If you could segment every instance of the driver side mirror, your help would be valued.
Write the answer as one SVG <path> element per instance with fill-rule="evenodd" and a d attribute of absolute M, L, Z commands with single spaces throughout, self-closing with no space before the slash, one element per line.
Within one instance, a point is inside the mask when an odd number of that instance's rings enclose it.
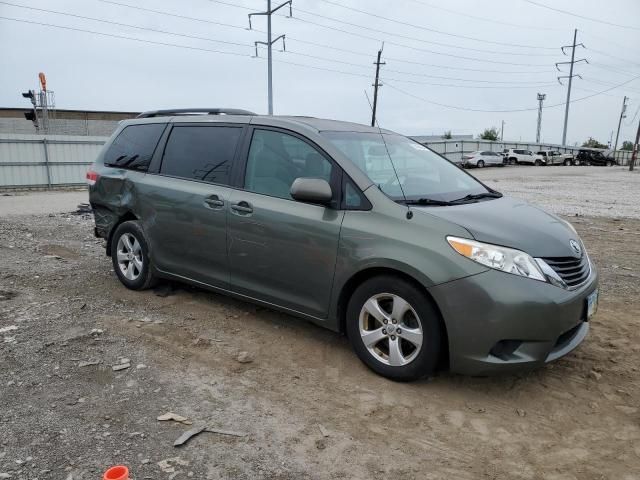
<path fill-rule="evenodd" d="M 332 190 L 328 182 L 324 179 L 312 178 L 301 178 L 303 177 L 295 179 L 290 190 L 290 194 L 293 199 L 301 202 L 328 205 L 332 199 Z"/>

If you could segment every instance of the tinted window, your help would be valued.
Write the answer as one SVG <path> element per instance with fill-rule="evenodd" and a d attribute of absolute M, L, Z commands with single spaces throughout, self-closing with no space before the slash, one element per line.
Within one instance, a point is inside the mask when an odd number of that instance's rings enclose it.
<path fill-rule="evenodd" d="M 332 164 L 321 155 L 317 150 L 307 143 L 293 136 L 279 132 L 263 130 L 254 130 L 247 162 L 245 177 L 245 188 L 250 191 L 277 197 L 290 199 L 290 188 L 294 180 L 299 177 L 320 178 L 330 182 L 332 170 Z"/>
<path fill-rule="evenodd" d="M 238 127 L 206 126 L 176 126 L 172 130 L 166 145 L 161 167 L 160 173 L 173 176 L 221 184 L 229 184 L 229 178 L 231 167 L 235 152 L 242 129 Z"/>
<path fill-rule="evenodd" d="M 103 162 L 107 165 L 140 170 L 147 171 L 152 156 L 159 139 L 165 127 L 165 124 L 142 124 L 125 127 L 113 142 L 105 154 Z"/>

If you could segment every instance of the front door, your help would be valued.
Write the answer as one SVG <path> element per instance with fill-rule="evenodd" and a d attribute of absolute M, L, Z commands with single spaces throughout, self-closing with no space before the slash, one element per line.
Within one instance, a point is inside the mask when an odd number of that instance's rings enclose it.
<path fill-rule="evenodd" d="M 245 167 L 243 190 L 234 190 L 230 199 L 228 219 L 228 245 L 231 289 L 235 292 L 319 318 L 327 317 L 341 226 L 345 212 L 334 208 L 298 202 L 292 199 L 289 193 L 291 185 L 297 177 L 325 178 L 334 188 L 340 173 L 337 166 L 308 142 L 299 137 L 275 130 L 254 129 Z"/>
<path fill-rule="evenodd" d="M 169 135 L 158 174 L 146 175 L 144 181 L 140 183 L 140 204 L 144 211 L 145 225 L 151 244 L 151 251 L 155 265 L 162 271 L 225 289 L 229 287 L 229 272 L 227 256 L 227 218 L 228 204 L 232 189 L 228 187 L 231 169 L 242 132 L 241 126 L 231 126 L 195 125 L 175 125 Z"/>

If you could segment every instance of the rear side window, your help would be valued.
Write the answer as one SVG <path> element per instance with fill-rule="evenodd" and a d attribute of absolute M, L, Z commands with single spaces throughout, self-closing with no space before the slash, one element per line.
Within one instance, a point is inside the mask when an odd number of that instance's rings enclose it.
<path fill-rule="evenodd" d="M 104 159 L 104 163 L 109 166 L 146 171 L 153 155 L 154 150 L 165 127 L 164 123 L 158 124 L 148 124 L 132 125 L 125 127 L 112 143 L 105 154 Z"/>
<path fill-rule="evenodd" d="M 160 170 L 161 174 L 195 180 L 227 185 L 230 183 L 230 173 L 233 160 L 242 129 L 238 127 L 216 126 L 175 126 L 171 132 L 166 145 Z"/>

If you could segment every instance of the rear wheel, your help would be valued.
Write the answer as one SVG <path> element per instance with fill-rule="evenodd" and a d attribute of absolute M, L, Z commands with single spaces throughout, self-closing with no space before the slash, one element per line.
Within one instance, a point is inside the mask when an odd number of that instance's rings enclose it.
<path fill-rule="evenodd" d="M 542 161 L 538 159 L 537 158 L 534 162 L 535 167 L 536 166 L 540 166 L 542 165 Z"/>
<path fill-rule="evenodd" d="M 149 251 L 149 247 L 141 227 L 137 221 L 127 221 L 120 224 L 117 228 L 113 236 L 113 240 L 115 247 L 111 249 L 113 267 L 119 279 L 127 288 L 135 290 L 143 290 L 152 287 L 157 281 L 150 264 Z"/>
<path fill-rule="evenodd" d="M 516 158 L 510 158 L 509 160 L 509 164 L 512 165 L 516 165 L 518 163 Z"/>
<path fill-rule="evenodd" d="M 609 160 L 609 161 L 606 162 L 606 166 L 609 167 L 613 166 L 614 164 L 613 162 Z"/>
<path fill-rule="evenodd" d="M 478 168 L 483 168 L 485 165 L 484 161 L 482 160 L 478 160 L 477 165 Z"/>
<path fill-rule="evenodd" d="M 571 160 L 569 159 L 565 159 L 564 162 L 564 166 L 570 166 L 571 164 Z"/>
<path fill-rule="evenodd" d="M 379 276 L 367 280 L 356 289 L 348 303 L 346 324 L 349 340 L 360 359 L 371 369 L 382 376 L 399 381 L 410 381 L 425 377 L 434 372 L 439 358 L 442 335 L 437 310 L 423 292 L 409 282 L 393 276 Z"/>

